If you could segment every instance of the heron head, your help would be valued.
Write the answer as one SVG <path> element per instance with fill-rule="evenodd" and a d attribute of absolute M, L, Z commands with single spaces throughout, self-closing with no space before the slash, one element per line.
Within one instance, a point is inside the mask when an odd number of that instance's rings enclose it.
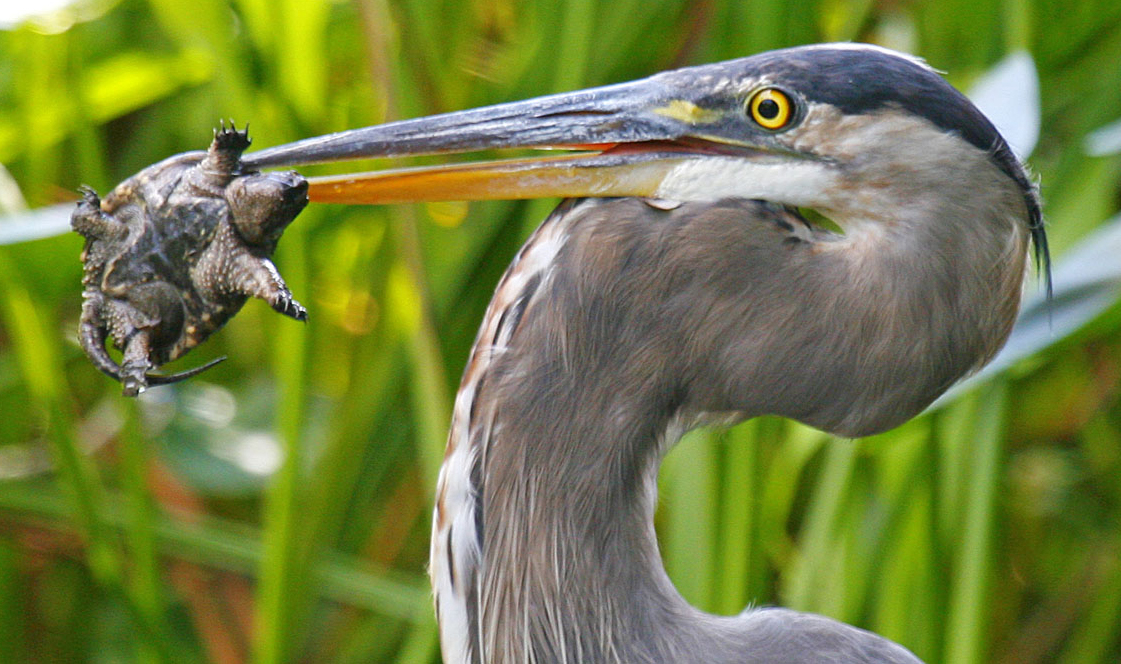
<path fill-rule="evenodd" d="M 247 155 L 244 160 L 250 167 L 355 159 L 517 148 L 566 149 L 568 154 L 313 178 L 309 195 L 313 201 L 355 203 L 591 196 L 637 196 L 685 201 L 747 198 L 815 209 L 838 222 L 846 231 L 879 230 L 912 218 L 927 222 L 941 217 L 959 223 L 1017 223 L 1031 235 L 1040 267 L 1047 270 L 1047 244 L 1037 192 L 1024 168 L 994 126 L 973 104 L 920 59 L 871 45 L 828 44 L 776 50 L 736 60 L 669 71 L 638 81 L 337 133 Z"/>

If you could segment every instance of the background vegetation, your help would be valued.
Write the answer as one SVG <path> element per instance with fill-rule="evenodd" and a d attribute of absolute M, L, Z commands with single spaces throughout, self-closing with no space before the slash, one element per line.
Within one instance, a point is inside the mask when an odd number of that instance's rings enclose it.
<path fill-rule="evenodd" d="M 785 605 L 824 613 L 897 639 L 932 664 L 1089 664 L 1121 661 L 1121 307 L 1121 243 L 1115 219 L 1119 198 L 1121 91 L 1121 5 L 1114 0 L 780 1 L 592 0 L 338 0 L 93 0 L 7 26 L 0 43 L 0 207 L 0 399 L 0 662 L 434 662 L 439 656 L 424 571 L 432 490 L 457 379 L 493 285 L 520 243 L 555 201 L 378 208 L 312 207 L 288 230 L 276 260 L 312 320 L 299 326 L 256 302 L 182 365 L 230 356 L 204 377 L 130 401 L 88 364 L 74 341 L 79 305 L 80 241 L 51 204 L 72 201 L 81 182 L 104 191 L 149 163 L 206 144 L 219 117 L 251 122 L 258 147 L 377 122 L 640 77 L 659 70 L 812 41 L 862 39 L 921 54 L 963 89 L 1009 53 L 1027 49 L 1039 70 L 1042 130 L 1031 164 L 1041 180 L 1054 251 L 1061 266 L 1054 307 L 1030 306 L 1012 356 L 944 406 L 889 434 L 858 441 L 836 440 L 789 422 L 763 418 L 731 430 L 694 435 L 666 460 L 658 525 L 667 566 L 686 598 L 707 610 L 732 614 L 748 603 Z"/>

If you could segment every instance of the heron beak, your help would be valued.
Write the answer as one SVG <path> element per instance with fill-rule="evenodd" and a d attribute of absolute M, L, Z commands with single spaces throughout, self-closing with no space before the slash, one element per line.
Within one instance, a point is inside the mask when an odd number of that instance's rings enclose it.
<path fill-rule="evenodd" d="M 615 155 L 610 150 L 602 153 L 508 160 L 408 169 L 397 169 L 345 175 L 309 178 L 308 197 L 312 202 L 382 204 L 444 200 L 476 201 L 480 200 L 591 196 L 630 196 L 653 197 L 662 181 L 675 163 L 674 158 L 648 153 Z"/>
<path fill-rule="evenodd" d="M 657 196 L 659 186 L 674 167 L 687 160 L 716 155 L 750 156 L 771 151 L 764 139 L 752 144 L 730 138 L 743 110 L 706 107 L 655 79 L 646 80 L 359 129 L 300 141 L 245 155 L 243 163 L 248 169 L 367 158 L 385 158 L 519 148 L 580 151 L 569 154 L 413 168 L 310 178 L 309 198 L 314 202 L 381 204 L 441 200 L 474 200 L 590 196 Z"/>

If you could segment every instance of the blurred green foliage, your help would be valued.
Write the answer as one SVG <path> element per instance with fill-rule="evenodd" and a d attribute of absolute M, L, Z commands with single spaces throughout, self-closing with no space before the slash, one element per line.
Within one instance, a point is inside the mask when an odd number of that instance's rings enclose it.
<path fill-rule="evenodd" d="M 286 234 L 276 259 L 312 321 L 301 327 L 256 302 L 184 364 L 226 354 L 231 359 L 202 378 L 128 401 L 84 359 L 74 340 L 80 301 L 80 238 L 74 233 L 0 248 L 0 662 L 430 662 L 439 659 L 424 571 L 432 490 L 456 383 L 494 283 L 522 241 L 554 201 L 361 209 L 313 205 Z M 649 0 L 337 0 L 92 0 L 10 27 L 0 37 L 0 208 L 9 213 L 73 199 L 79 183 L 104 191 L 134 172 L 173 153 L 204 147 L 219 117 L 250 121 L 259 147 L 346 128 L 640 77 L 664 69 L 813 41 L 867 40 L 921 55 L 964 88 L 1009 52 L 1027 48 L 1040 71 L 1042 131 L 1031 165 L 1040 178 L 1057 256 L 1118 211 L 1120 156 L 1087 154 L 1084 137 L 1121 117 L 1121 5 L 1114 0 L 950 0 L 946 2 Z M 747 604 L 777 603 L 830 615 L 897 639 L 932 664 L 1089 664 L 1121 661 L 1121 308 L 1111 305 L 1082 330 L 1045 340 L 1046 347 L 940 409 L 885 435 L 843 442 L 788 422 L 764 417 L 728 431 L 693 434 L 666 461 L 658 526 L 667 567 L 686 598 L 707 610 L 734 614 Z"/>

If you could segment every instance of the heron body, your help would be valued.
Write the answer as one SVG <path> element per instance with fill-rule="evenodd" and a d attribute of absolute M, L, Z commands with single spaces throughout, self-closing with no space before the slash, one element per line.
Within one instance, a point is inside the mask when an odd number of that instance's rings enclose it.
<path fill-rule="evenodd" d="M 887 430 L 916 415 L 958 379 L 986 363 L 1004 343 L 1016 318 L 1030 243 L 1046 265 L 1046 245 L 1036 193 L 1020 163 L 986 118 L 925 64 L 911 57 L 870 46 L 828 45 L 769 52 L 745 59 L 669 72 L 638 82 L 350 132 L 259 155 L 262 165 L 294 159 L 555 144 L 602 147 L 594 156 L 372 176 L 371 184 L 335 179 L 311 184 L 313 201 L 381 187 L 387 200 L 412 200 L 421 185 L 454 181 L 465 198 L 482 190 L 608 197 L 566 199 L 532 236 L 499 283 L 465 370 L 438 485 L 430 566 L 446 663 L 582 663 L 898 664 L 919 661 L 905 649 L 870 633 L 818 616 L 779 609 L 750 609 L 733 618 L 704 614 L 680 598 L 661 565 L 653 524 L 659 462 L 684 431 L 708 421 L 733 422 L 764 414 L 783 415 L 842 436 L 862 436 Z M 811 208 L 835 221 L 843 234 L 815 227 L 797 209 Z"/>

